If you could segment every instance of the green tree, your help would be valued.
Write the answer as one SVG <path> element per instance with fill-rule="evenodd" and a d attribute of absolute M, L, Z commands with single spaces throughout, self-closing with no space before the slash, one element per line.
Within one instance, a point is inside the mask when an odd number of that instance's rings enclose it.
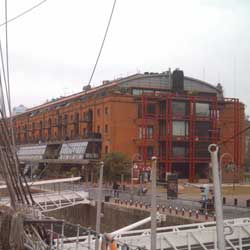
<path fill-rule="evenodd" d="M 107 181 L 112 182 L 110 181 L 120 180 L 121 175 L 129 175 L 130 171 L 131 161 L 123 154 L 124 153 L 118 152 L 107 153 L 104 159 L 104 179 Z"/>

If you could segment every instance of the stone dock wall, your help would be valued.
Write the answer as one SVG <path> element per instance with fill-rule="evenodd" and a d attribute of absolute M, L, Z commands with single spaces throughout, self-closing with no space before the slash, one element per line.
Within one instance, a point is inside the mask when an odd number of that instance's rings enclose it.
<path fill-rule="evenodd" d="M 101 232 L 111 232 L 136 222 L 150 216 L 150 212 L 142 209 L 135 208 L 125 207 L 110 203 L 102 203 L 102 213 L 103 215 L 101 219 Z M 80 204 L 73 207 L 64 208 L 59 210 L 49 212 L 47 215 L 54 217 L 58 219 L 64 219 L 64 220 L 74 224 L 79 224 L 85 227 L 89 227 L 95 230 L 96 216 L 96 207 L 88 204 Z M 195 222 L 192 219 L 184 217 L 179 217 L 172 215 L 166 215 L 166 221 L 159 224 L 159 226 L 169 226 L 185 224 L 189 224 Z M 147 223 L 143 228 L 150 228 L 150 223 Z"/>

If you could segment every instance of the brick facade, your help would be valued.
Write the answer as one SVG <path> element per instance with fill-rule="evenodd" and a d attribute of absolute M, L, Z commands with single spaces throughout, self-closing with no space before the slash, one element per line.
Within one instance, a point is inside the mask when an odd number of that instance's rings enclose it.
<path fill-rule="evenodd" d="M 140 136 L 141 130 L 143 126 L 143 121 L 139 114 L 139 105 L 141 105 L 141 101 L 140 97 L 133 95 L 132 89 L 126 89 L 126 91 L 121 91 L 121 89 L 114 88 L 118 83 L 112 82 L 106 86 L 98 87 L 89 91 L 84 92 L 33 108 L 24 113 L 14 117 L 14 123 L 16 139 L 18 144 L 30 144 L 34 143 L 69 139 L 70 140 L 86 138 L 89 133 L 100 133 L 102 137 L 102 156 L 110 152 L 122 152 L 132 159 L 135 154 L 141 151 L 142 142 Z M 219 100 L 219 115 L 218 120 L 219 136 L 217 143 L 223 142 L 238 131 L 244 129 L 244 105 L 238 104 L 239 109 L 236 114 L 234 103 Z M 223 157 L 223 163 L 228 163 L 230 157 L 237 161 L 239 171 L 244 163 L 244 149 L 245 141 L 243 133 L 237 142 L 233 139 L 222 145 L 220 155 L 226 153 L 231 156 Z M 157 119 L 147 121 L 148 133 L 152 133 L 146 142 L 146 146 L 153 147 L 153 155 L 159 155 L 159 123 Z M 225 181 L 230 181 L 236 177 L 229 173 L 223 172 L 223 177 Z M 155 113 L 159 112 L 159 103 L 155 99 L 156 108 Z M 192 93 L 185 93 L 188 98 L 192 97 Z M 237 129 L 235 129 L 237 119 L 239 124 Z M 237 180 L 241 179 L 239 174 L 237 174 Z M 238 150 L 238 155 L 234 152 Z"/>

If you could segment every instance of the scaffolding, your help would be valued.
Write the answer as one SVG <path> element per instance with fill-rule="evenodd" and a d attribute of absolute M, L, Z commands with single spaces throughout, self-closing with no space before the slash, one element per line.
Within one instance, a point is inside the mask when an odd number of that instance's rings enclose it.
<path fill-rule="evenodd" d="M 188 178 L 190 182 L 194 182 L 198 178 L 203 178 L 199 174 L 208 178 L 210 158 L 207 148 L 210 143 L 220 144 L 225 138 L 220 137 L 221 124 L 220 115 L 226 104 L 231 104 L 233 109 L 233 114 L 230 112 L 225 120 L 232 125 L 233 130 L 231 134 L 237 135 L 240 130 L 240 105 L 239 100 L 235 98 L 219 100 L 216 95 L 205 95 L 207 96 L 173 93 L 163 94 L 154 95 L 142 94 L 140 101 L 140 124 L 142 133 L 139 139 L 141 147 L 140 151 L 145 165 L 151 156 L 148 153 L 147 147 L 151 144 L 158 148 L 153 152 L 158 158 L 159 174 L 159 178 L 163 180 L 165 174 L 173 172 L 183 172 L 184 178 Z M 229 141 L 234 145 L 232 151 L 234 163 L 240 168 L 241 162 L 240 156 L 241 138 L 237 136 Z M 147 131 L 149 124 L 154 124 L 154 128 L 153 143 L 151 137 L 149 138 Z M 150 106 L 155 105 L 154 113 L 150 110 Z"/>

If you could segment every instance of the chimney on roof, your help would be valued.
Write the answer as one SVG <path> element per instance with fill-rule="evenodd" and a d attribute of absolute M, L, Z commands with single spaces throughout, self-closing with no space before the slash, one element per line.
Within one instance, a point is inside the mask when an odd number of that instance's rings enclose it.
<path fill-rule="evenodd" d="M 103 80 L 102 83 L 104 85 L 108 84 L 110 81 L 108 80 Z"/>
<path fill-rule="evenodd" d="M 183 92 L 184 90 L 184 72 L 182 70 L 176 69 L 173 71 L 172 78 L 172 88 L 173 92 Z"/>

